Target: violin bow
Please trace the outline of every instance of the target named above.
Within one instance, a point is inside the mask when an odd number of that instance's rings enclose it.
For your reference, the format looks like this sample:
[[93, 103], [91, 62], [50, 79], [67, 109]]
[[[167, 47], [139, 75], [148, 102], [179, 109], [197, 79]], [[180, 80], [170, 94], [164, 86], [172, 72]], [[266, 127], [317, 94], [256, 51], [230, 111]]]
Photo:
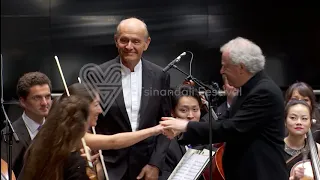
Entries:
[[[70, 94], [65, 80], [60, 64], [59, 60], [57, 56], [53, 57], [55, 58], [56, 62], [57, 65], [60, 73], [60, 75], [62, 79], [64, 87], [68, 96], [70, 96]], [[93, 168], [93, 164], [91, 160], [91, 157], [86, 145], [84, 138], [81, 139], [84, 149], [87, 159], [89, 166], [89, 167]]]

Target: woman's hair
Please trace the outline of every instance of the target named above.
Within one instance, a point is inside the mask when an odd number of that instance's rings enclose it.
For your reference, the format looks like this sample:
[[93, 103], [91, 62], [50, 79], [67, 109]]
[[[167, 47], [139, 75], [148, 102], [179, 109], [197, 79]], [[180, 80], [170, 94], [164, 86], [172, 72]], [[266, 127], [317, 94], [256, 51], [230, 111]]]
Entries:
[[293, 92], [296, 91], [302, 96], [307, 97], [309, 98], [311, 102], [311, 106], [312, 118], [315, 118], [318, 122], [320, 119], [320, 115], [317, 106], [315, 93], [314, 95], [313, 90], [311, 87], [311, 86], [306, 83], [302, 82], [298, 82], [293, 84], [287, 89], [287, 90], [285, 94], [285, 104], [287, 104], [291, 99]]
[[307, 102], [303, 100], [299, 100], [293, 99], [294, 100], [290, 100], [286, 105], [285, 110], [285, 121], [287, 117], [290, 109], [293, 106], [298, 105], [302, 105], [308, 108], [310, 117], [310, 122], [312, 118], [312, 110], [308, 103]]
[[191, 97], [195, 98], [198, 102], [200, 107], [202, 107], [202, 103], [201, 98], [199, 93], [194, 87], [190, 85], [185, 84], [177, 87], [174, 91], [172, 97], [172, 107], [174, 110], [179, 102], [179, 100], [183, 97]]
[[[90, 101], [91, 103], [95, 98], [95, 97], [97, 94], [97, 90], [90, 90], [89, 91], [89, 86], [84, 85], [86, 84], [75, 83], [68, 87], [69, 93], [71, 95], [76, 95], [86, 99]], [[64, 92], [61, 96], [61, 98], [64, 98], [68, 96], [66, 92]], [[88, 88], [86, 88], [87, 86]]]
[[23, 172], [23, 179], [26, 180], [40, 179], [51, 180], [58, 180], [63, 179], [63, 171], [66, 160], [71, 152], [79, 149], [81, 143], [81, 139], [84, 135], [89, 112], [89, 101], [86, 99], [79, 96], [72, 95], [69, 97], [59, 99], [51, 109], [43, 126], [25, 153], [25, 160]]
[[[69, 94], [72, 95], [78, 96], [85, 99], [89, 101], [89, 104], [93, 102], [96, 95], [98, 91], [96, 90], [91, 90], [89, 91], [84, 84], [76, 83], [74, 83], [68, 87]], [[69, 96], [67, 94], [65, 91], [60, 97], [54, 98], [52, 103], [52, 107], [54, 107], [56, 103], [60, 100], [65, 98]]]

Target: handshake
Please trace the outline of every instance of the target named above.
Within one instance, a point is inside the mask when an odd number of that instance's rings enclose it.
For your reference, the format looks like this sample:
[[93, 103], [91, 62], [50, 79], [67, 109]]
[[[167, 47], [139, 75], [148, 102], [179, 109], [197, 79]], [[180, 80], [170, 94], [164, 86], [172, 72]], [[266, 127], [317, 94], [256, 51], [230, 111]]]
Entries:
[[170, 139], [172, 139], [180, 134], [180, 133], [185, 132], [186, 132], [187, 126], [189, 121], [187, 120], [179, 119], [171, 117], [162, 117], [159, 125], [153, 127], [155, 134], [162, 134], [169, 138]]

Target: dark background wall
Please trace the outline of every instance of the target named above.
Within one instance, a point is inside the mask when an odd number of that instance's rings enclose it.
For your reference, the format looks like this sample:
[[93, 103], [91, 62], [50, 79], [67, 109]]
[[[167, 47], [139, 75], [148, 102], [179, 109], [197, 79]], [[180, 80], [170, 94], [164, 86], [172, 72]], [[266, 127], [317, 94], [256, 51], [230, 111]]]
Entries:
[[[48, 75], [53, 85], [53, 92], [62, 92], [64, 88], [53, 56], [58, 55], [68, 85], [76, 82], [80, 68], [87, 63], [93, 63], [100, 64], [117, 56], [117, 50], [114, 45], [113, 36], [117, 23], [123, 18], [133, 16], [141, 18], [147, 23], [152, 39], [150, 46], [144, 57], [157, 64], [164, 67], [182, 52], [188, 50], [194, 52], [194, 58], [192, 68], [192, 75], [205, 82], [214, 81], [221, 85], [219, 47], [234, 37], [241, 36], [251, 39], [261, 47], [267, 58], [266, 69], [269, 74], [284, 91], [290, 84], [298, 80], [307, 82], [315, 89], [320, 89], [319, 59], [318, 53], [320, 49], [320, 32], [319, 9], [316, 5], [306, 1], [297, 3], [280, 1], [276, 3], [271, 1], [254, 3], [246, 1], [216, 0], [196, 0], [154, 1], [142, 0], [138, 1], [126, 0], [109, 1], [103, 0], [22, 0], [18, 1], [6, 0], [1, 0], [1, 51], [4, 63], [4, 94], [6, 102], [16, 98], [15, 86], [18, 79], [23, 73], [34, 71], [40, 71]], [[176, 70], [170, 70], [172, 86], [182, 83], [185, 76]], [[189, 54], [182, 59], [178, 65], [184, 71], [189, 72], [189, 61], [191, 56]]]

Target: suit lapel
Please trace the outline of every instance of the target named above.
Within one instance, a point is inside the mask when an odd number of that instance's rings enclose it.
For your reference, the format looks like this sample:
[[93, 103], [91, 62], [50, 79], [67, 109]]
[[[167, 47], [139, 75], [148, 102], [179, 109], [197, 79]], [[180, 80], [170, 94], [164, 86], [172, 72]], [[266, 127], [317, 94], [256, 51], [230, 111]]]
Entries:
[[[151, 68], [142, 60], [142, 79], [141, 100], [139, 113], [140, 115], [139, 127], [141, 127], [141, 125], [144, 119], [145, 119], [143, 115], [146, 114], [143, 112], [145, 112], [148, 106], [148, 104], [149, 98], [153, 95], [145, 95], [144, 92], [146, 90], [152, 90], [152, 88], [153, 80], [152, 82], [153, 76], [153, 72]], [[153, 92], [148, 92], [151, 93]]]
[[186, 149], [184, 145], [179, 145], [179, 146], [181, 150], [181, 154], [182, 152], [181, 156], [182, 158], [185, 153], [186, 153]]
[[18, 135], [19, 140], [26, 146], [30, 146], [29, 145], [31, 141], [31, 139], [29, 133], [25, 124], [21, 116], [20, 119], [17, 120], [17, 123], [16, 132]]
[[124, 101], [123, 92], [122, 88], [121, 91], [116, 99], [116, 102], [120, 110], [121, 111], [126, 123], [127, 124], [129, 129], [132, 131], [131, 125], [126, 109]]
[[[126, 110], [123, 94], [123, 88], [121, 88], [121, 92], [119, 94], [116, 98], [115, 102], [116, 102], [125, 120], [125, 122], [129, 129], [132, 131], [131, 124]], [[120, 59], [118, 56], [116, 59], [115, 57], [114, 63], [118, 63], [120, 66]], [[122, 77], [120, 79], [121, 82], [120, 82], [122, 85]], [[121, 71], [120, 72], [121, 76], [122, 76]], [[121, 65], [120, 68], [121, 69]]]

